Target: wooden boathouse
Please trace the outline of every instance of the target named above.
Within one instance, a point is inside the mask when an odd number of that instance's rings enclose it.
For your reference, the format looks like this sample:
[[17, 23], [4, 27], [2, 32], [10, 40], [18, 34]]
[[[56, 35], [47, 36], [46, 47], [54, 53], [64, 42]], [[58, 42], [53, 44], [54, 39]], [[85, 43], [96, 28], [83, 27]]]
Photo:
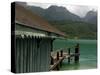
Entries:
[[61, 38], [65, 37], [65, 34], [60, 31], [57, 29], [53, 27], [46, 21], [42, 18], [36, 14], [32, 12], [26, 8], [19, 4], [15, 2], [11, 4], [11, 16], [12, 14], [11, 21], [11, 26], [12, 24], [11, 31], [11, 71], [15, 73], [19, 73], [36, 72], [48, 71], [50, 70], [51, 58], [51, 53], [53, 46], [53, 40], [57, 38]]

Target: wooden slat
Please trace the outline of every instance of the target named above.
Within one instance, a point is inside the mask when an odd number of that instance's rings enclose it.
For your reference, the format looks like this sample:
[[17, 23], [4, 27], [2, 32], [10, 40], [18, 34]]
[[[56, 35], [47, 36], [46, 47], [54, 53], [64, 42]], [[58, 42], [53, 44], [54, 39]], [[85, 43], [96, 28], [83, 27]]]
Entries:
[[64, 56], [62, 57], [60, 57], [58, 61], [53, 64], [55, 65], [51, 65], [50, 71], [51, 70], [53, 70], [56, 66], [60, 64], [60, 62], [66, 57]]

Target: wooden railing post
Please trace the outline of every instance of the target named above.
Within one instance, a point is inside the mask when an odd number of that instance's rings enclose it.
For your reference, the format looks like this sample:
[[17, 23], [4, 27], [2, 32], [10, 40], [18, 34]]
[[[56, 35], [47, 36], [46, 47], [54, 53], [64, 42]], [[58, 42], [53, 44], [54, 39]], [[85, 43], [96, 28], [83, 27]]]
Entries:
[[70, 63], [70, 47], [68, 50], [68, 55], [69, 55], [68, 59], [68, 63]]
[[57, 52], [57, 57], [56, 57], [58, 61], [59, 59], [59, 52]]
[[[57, 52], [57, 58], [56, 56], [58, 62], [59, 58], [59, 52]], [[57, 70], [59, 70], [59, 63], [56, 67]]]
[[60, 68], [59, 63], [56, 68], [58, 71]]
[[63, 50], [61, 50], [60, 53], [61, 55], [59, 56], [63, 57]]
[[[60, 56], [63, 57], [63, 50], [60, 51]], [[60, 66], [62, 66], [62, 60], [60, 63]]]
[[54, 63], [54, 60], [52, 56], [51, 57], [51, 65], [55, 64]]
[[75, 47], [75, 61], [74, 59], [75, 63], [77, 63], [79, 62], [79, 45], [78, 43]]

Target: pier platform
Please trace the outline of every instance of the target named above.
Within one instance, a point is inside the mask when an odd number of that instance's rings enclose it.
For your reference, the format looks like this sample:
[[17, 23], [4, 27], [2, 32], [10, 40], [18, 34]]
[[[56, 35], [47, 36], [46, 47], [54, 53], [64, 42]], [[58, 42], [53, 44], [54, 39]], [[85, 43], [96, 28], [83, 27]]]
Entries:
[[[79, 62], [79, 55], [80, 57], [79, 49], [79, 45], [78, 45], [76, 46], [75, 47], [75, 52], [73, 53], [70, 52], [70, 48], [69, 47], [68, 52], [63, 52], [63, 50], [62, 50], [55, 52], [51, 52], [51, 59], [50, 70], [49, 68], [50, 71], [55, 70], [59, 70], [62, 65], [62, 61], [65, 59], [68, 59], [68, 63], [72, 62], [71, 61], [72, 56], [74, 58], [74, 62], [77, 63]], [[64, 51], [65, 51], [65, 50], [64, 49]]]

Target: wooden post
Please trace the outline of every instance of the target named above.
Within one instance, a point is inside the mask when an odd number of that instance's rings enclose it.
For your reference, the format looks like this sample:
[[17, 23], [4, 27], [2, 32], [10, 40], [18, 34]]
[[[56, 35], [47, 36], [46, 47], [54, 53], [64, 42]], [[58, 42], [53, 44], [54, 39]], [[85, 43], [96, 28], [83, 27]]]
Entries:
[[60, 53], [61, 55], [59, 56], [63, 57], [63, 50], [61, 50]]
[[58, 64], [56, 68], [58, 71], [60, 69], [59, 64]]
[[77, 63], [79, 62], [79, 44], [77, 44], [75, 48], [75, 61], [74, 59], [75, 63]]
[[[63, 57], [63, 50], [60, 51], [60, 56]], [[60, 66], [62, 66], [62, 60], [60, 63]]]
[[60, 65], [62, 68], [62, 62], [61, 60]]
[[58, 61], [59, 59], [59, 52], [57, 52], [57, 57], [56, 57]]
[[55, 64], [54, 63], [53, 57], [51, 55], [51, 65]]
[[53, 50], [53, 41], [56, 39], [51, 39], [51, 53]]
[[[59, 52], [57, 52], [57, 58], [56, 56], [58, 62], [59, 58]], [[59, 63], [56, 67], [57, 70], [59, 70]]]
[[68, 55], [69, 55], [68, 59], [68, 63], [70, 63], [70, 47], [68, 50]]

